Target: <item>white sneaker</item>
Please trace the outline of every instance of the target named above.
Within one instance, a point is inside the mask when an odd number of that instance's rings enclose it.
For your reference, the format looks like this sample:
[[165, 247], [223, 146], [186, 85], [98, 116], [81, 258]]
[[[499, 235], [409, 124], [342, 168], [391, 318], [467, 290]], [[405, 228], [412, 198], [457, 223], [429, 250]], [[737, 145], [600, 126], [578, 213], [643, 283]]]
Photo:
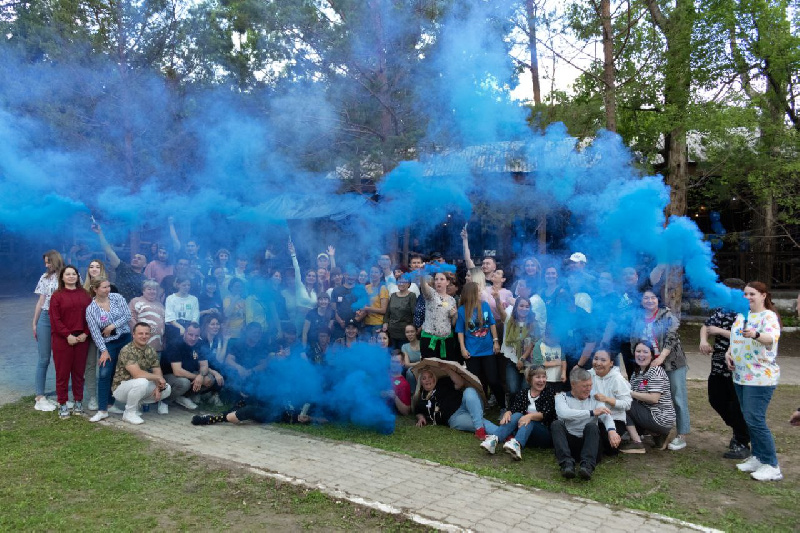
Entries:
[[669, 450], [676, 451], [686, 448], [687, 444], [683, 436], [679, 435], [670, 442], [668, 446]]
[[97, 413], [88, 420], [91, 422], [98, 422], [109, 417], [108, 413], [106, 412], [101, 411], [97, 411]]
[[480, 443], [480, 447], [487, 451], [490, 454], [495, 454], [496, 448], [498, 441], [498, 437], [494, 435], [489, 435]]
[[107, 411], [109, 414], [113, 414], [117, 415], [124, 414], [125, 411], [117, 407], [115, 406], [117, 405], [113, 405], [108, 407]]
[[766, 464], [762, 464], [757, 470], [751, 473], [751, 477], [756, 480], [761, 481], [779, 481], [783, 479], [783, 477], [779, 467], [774, 467], [770, 465]]
[[138, 414], [135, 407], [133, 408], [126, 408], [122, 416], [122, 420], [129, 423], [136, 425], [143, 424], [144, 420]]
[[758, 470], [762, 465], [759, 459], [755, 456], [751, 455], [747, 460], [743, 462], [736, 465], [739, 470], [743, 472], [754, 472]]
[[98, 402], [96, 397], [91, 397], [88, 403], [88, 409], [91, 410], [96, 411], [98, 408]]
[[74, 405], [75, 402], [72, 400], [68, 400], [66, 403], [67, 408], [71, 410], [73, 409]]
[[35, 407], [34, 405], [35, 410], [46, 412], [51, 412], [57, 409], [56, 405], [54, 405], [48, 400], [44, 396], [35, 401]]
[[185, 396], [178, 396], [174, 401], [178, 404], [189, 410], [193, 410], [197, 409], [197, 404], [187, 397]]
[[157, 410], [159, 415], [165, 415], [169, 413], [169, 409], [167, 404], [163, 401], [159, 401], [157, 405]]
[[503, 444], [503, 448], [507, 453], [511, 455], [514, 459], [518, 461], [522, 459], [521, 452], [521, 446], [516, 439], [512, 438]]

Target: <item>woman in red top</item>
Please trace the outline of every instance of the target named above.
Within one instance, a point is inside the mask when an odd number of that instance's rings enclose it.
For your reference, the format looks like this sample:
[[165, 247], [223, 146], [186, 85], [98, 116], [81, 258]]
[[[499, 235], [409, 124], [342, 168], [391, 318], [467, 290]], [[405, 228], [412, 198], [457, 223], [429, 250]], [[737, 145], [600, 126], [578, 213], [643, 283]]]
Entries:
[[62, 269], [59, 275], [59, 289], [53, 293], [50, 302], [51, 340], [56, 373], [56, 389], [59, 406], [59, 415], [62, 419], [71, 416], [67, 405], [69, 382], [72, 377], [72, 387], [75, 403], [73, 409], [74, 414], [83, 414], [82, 406], [84, 383], [84, 375], [89, 345], [89, 331], [86, 319], [86, 309], [91, 302], [91, 298], [86, 290], [80, 286], [80, 279], [77, 269], [71, 264]]

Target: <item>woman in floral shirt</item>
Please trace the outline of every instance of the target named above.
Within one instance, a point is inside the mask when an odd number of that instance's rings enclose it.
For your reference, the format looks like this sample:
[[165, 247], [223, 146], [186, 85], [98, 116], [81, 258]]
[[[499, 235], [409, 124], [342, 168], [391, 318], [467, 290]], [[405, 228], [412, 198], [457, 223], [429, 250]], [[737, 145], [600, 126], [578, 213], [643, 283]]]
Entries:
[[783, 478], [777, 460], [774, 438], [766, 423], [766, 414], [768, 406], [779, 380], [780, 370], [776, 362], [781, 325], [777, 311], [765, 284], [757, 281], [746, 284], [744, 295], [749, 302], [750, 311], [747, 316], [738, 315], [731, 329], [730, 345], [726, 354], [726, 361], [733, 374], [734, 385], [751, 438], [752, 456], [746, 461], [737, 465], [738, 469], [744, 472], [750, 472], [753, 478], [760, 481], [776, 481]]

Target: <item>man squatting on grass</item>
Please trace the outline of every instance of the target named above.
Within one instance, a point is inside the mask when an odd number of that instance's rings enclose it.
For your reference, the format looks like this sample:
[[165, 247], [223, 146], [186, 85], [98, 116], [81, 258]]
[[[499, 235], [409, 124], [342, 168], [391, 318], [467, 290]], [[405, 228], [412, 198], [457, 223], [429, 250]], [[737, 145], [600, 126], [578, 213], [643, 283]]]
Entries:
[[143, 420], [138, 410], [140, 404], [149, 404], [159, 402], [159, 414], [167, 414], [167, 406], [160, 401], [170, 396], [171, 388], [162, 375], [158, 355], [148, 343], [151, 333], [150, 324], [139, 322], [134, 325], [132, 342], [123, 347], [120, 353], [113, 380], [112, 389], [115, 400], [124, 404], [125, 408], [122, 419], [132, 424], [142, 424]]

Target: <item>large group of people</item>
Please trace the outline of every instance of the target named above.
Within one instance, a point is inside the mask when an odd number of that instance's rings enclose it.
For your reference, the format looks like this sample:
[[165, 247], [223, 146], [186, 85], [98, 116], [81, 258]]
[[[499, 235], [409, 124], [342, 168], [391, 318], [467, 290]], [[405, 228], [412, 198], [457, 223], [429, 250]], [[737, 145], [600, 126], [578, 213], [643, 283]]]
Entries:
[[[203, 257], [197, 240], [181, 243], [170, 221], [171, 247], [156, 244], [145, 253], [133, 252], [129, 264], [121, 260], [97, 224], [92, 224], [110, 269], [99, 259], [92, 259], [83, 275], [52, 249], [45, 254], [32, 326], [38, 349], [35, 409], [57, 412], [62, 418], [92, 410], [91, 423], [119, 413], [126, 423], [143, 424], [142, 413], [155, 403], [158, 414], [167, 414], [171, 403], [193, 411], [203, 402], [214, 407], [235, 406], [220, 415], [196, 415], [193, 424], [286, 420], [303, 423], [326, 419], [312, 404], [269, 406], [257, 387], [273, 362], [295, 357], [322, 366], [336, 350], [351, 350], [360, 342], [374, 343], [391, 362], [389, 404], [398, 414], [415, 416], [417, 426], [440, 425], [474, 433], [483, 449], [493, 455], [498, 447], [520, 461], [525, 447], [552, 448], [563, 477], [589, 479], [603, 455], [646, 453], [650, 441], [654, 449], [678, 451], [686, 448], [690, 425], [686, 360], [675, 314], [660, 304], [662, 265], [648, 270], [634, 264], [619, 271], [589, 268], [586, 255], [577, 251], [566, 258], [528, 257], [503, 265], [490, 255], [477, 266], [471, 256], [466, 228], [462, 233], [464, 256], [448, 265], [439, 253], [410, 255], [409, 265], [393, 264], [387, 253], [365, 266], [337, 265], [336, 249], [330, 246], [305, 266], [290, 240], [283, 265], [272, 249], [262, 256], [233, 255], [224, 247]], [[774, 440], [764, 417], [781, 372], [776, 362], [781, 323], [765, 284], [726, 279], [728, 287], [742, 289], [751, 309], [747, 315], [716, 309], [700, 330], [700, 352], [711, 355], [708, 401], [734, 433], [723, 457], [744, 460], [737, 468], [758, 480], [781, 480]], [[56, 372], [57, 405], [45, 397], [45, 383], [51, 352]], [[492, 405], [501, 412], [496, 424], [485, 417]], [[448, 362], [435, 372], [431, 360]]]

